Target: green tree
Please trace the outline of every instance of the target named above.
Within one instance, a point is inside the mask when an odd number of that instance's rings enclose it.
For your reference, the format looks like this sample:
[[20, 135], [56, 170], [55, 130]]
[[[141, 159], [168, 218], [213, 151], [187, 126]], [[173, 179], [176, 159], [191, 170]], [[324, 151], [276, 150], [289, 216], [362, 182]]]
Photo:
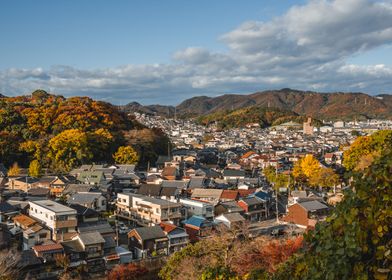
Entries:
[[30, 162], [29, 167], [29, 175], [33, 177], [40, 177], [42, 174], [42, 170], [40, 162], [38, 160], [34, 160]]
[[130, 146], [120, 146], [117, 151], [113, 156], [113, 160], [114, 159], [116, 163], [121, 164], [137, 164], [138, 160], [139, 162], [139, 157], [137, 152]]

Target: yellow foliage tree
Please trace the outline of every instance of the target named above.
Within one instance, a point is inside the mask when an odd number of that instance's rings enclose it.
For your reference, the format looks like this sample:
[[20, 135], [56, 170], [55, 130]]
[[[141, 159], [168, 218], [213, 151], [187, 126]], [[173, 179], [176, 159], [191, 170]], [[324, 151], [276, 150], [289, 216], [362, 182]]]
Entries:
[[114, 159], [116, 163], [121, 164], [137, 164], [137, 163], [139, 159], [138, 153], [130, 146], [120, 146], [117, 151], [113, 156], [113, 160]]
[[313, 156], [314, 155], [308, 154], [301, 160], [301, 169], [303, 174], [308, 178], [310, 178], [312, 175], [320, 170], [320, 165], [319, 161]]
[[8, 176], [17, 176], [20, 174], [20, 170], [21, 171], [19, 166], [17, 162], [16, 161], [8, 171]]
[[93, 156], [88, 142], [88, 138], [86, 133], [78, 129], [69, 129], [71, 130], [66, 130], [51, 139], [50, 139], [48, 147], [49, 147], [49, 152], [48, 156], [51, 161], [54, 168], [58, 170], [64, 171], [68, 171], [77, 166], [85, 162], [89, 162]]
[[42, 173], [41, 165], [39, 161], [38, 160], [34, 160], [30, 162], [29, 169], [29, 175], [33, 177], [40, 177]]
[[330, 168], [320, 168], [319, 171], [315, 172], [309, 179], [309, 181], [310, 185], [314, 186], [325, 187], [331, 187], [336, 186], [339, 182], [339, 176]]

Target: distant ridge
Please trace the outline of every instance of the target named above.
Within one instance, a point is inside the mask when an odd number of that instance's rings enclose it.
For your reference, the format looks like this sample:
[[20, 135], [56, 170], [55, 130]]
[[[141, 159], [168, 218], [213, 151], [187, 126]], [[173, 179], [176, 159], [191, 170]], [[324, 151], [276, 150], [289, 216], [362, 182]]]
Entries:
[[[356, 92], [345, 93], [341, 92], [327, 93], [322, 93], [285, 88], [280, 90], [270, 90], [253, 93], [248, 95], [228, 94], [216, 97], [199, 96], [188, 99], [179, 104], [176, 108], [177, 116], [188, 117], [197, 117], [222, 111], [239, 109], [252, 106], [266, 108], [276, 108], [284, 110], [288, 110], [300, 115], [310, 116], [320, 119], [343, 119], [347, 120], [351, 119], [392, 118], [392, 95], [387, 95], [371, 96], [367, 94]], [[143, 106], [137, 103], [140, 106], [128, 105], [124, 106], [122, 110], [151, 112], [154, 114], [166, 116], [173, 116], [174, 112], [174, 106], [163, 106], [157, 105]]]
[[0, 98], [6, 98], [8, 97], [0, 93]]

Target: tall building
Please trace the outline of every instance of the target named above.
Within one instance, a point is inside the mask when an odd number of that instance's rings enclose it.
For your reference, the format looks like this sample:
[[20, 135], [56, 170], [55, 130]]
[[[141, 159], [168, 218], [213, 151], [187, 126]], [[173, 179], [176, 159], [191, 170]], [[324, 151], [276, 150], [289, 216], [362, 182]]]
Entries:
[[307, 121], [303, 123], [303, 133], [307, 135], [313, 135], [314, 131], [314, 126], [312, 124], [312, 120], [310, 116]]

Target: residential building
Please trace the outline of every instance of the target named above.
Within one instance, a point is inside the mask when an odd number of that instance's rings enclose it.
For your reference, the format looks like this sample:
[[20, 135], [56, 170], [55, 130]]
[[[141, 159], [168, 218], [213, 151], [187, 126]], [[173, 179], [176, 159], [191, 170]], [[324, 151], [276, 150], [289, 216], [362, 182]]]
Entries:
[[179, 201], [185, 208], [185, 219], [194, 215], [203, 217], [210, 220], [214, 217], [214, 206], [210, 203], [207, 202], [194, 199], [180, 199]]
[[141, 227], [133, 229], [128, 233], [128, 241], [129, 249], [132, 251], [135, 258], [140, 259], [146, 258], [155, 255], [168, 255], [168, 245], [169, 239], [163, 231], [160, 226], [153, 226], [151, 227]]
[[33, 201], [29, 202], [30, 207], [29, 211], [29, 215], [33, 218], [38, 220], [50, 229], [52, 234], [52, 239], [56, 241], [67, 240], [71, 239], [76, 234], [77, 218], [77, 211], [71, 208], [50, 200], [41, 200], [39, 201]]

